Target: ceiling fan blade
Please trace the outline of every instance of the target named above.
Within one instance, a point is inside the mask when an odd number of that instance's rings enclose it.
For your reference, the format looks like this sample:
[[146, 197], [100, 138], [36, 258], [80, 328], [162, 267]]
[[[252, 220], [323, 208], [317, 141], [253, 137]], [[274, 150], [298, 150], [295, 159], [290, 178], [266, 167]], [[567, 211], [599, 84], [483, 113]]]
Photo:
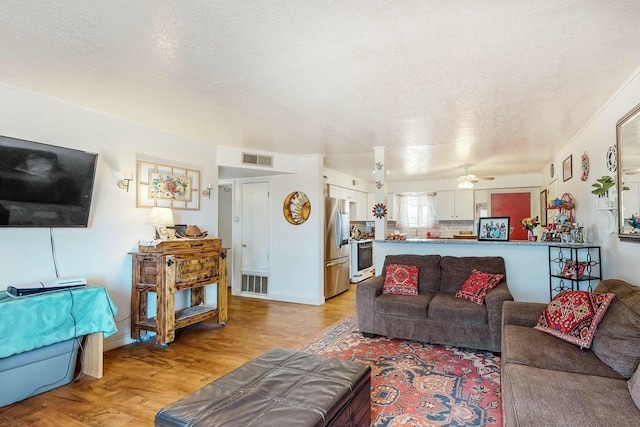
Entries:
[[493, 180], [496, 178], [492, 176], [482, 176], [480, 177], [476, 177], [476, 179], [481, 180]]

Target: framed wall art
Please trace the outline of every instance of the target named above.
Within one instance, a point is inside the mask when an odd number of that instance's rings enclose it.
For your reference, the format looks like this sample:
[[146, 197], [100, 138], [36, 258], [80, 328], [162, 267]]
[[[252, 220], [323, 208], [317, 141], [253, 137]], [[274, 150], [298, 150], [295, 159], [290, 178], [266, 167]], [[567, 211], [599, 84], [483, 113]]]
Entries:
[[138, 159], [137, 166], [137, 207], [167, 207], [180, 210], [199, 210], [200, 192], [200, 174], [198, 170], [168, 165]]
[[572, 155], [569, 155], [563, 162], [563, 182], [568, 180], [572, 178]]
[[478, 241], [509, 241], [510, 221], [510, 217], [480, 217], [478, 225]]

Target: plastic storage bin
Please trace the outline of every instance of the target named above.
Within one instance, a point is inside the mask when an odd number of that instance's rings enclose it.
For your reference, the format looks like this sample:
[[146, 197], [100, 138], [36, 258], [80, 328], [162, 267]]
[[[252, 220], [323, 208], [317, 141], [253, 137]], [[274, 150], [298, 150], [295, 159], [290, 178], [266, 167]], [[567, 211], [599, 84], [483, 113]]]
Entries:
[[0, 403], [0, 407], [25, 399], [69, 383], [73, 379], [77, 358], [80, 338], [57, 343], [41, 348], [0, 359]]

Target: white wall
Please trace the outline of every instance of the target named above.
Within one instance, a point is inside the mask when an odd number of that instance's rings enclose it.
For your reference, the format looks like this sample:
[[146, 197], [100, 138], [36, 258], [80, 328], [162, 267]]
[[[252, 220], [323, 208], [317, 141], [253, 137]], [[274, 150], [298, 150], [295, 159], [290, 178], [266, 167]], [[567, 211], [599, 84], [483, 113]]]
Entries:
[[[324, 303], [323, 236], [324, 199], [322, 191], [322, 157], [318, 155], [300, 157], [300, 171], [295, 177], [287, 176], [277, 176], [271, 178], [271, 208], [273, 236], [272, 241], [272, 267], [270, 285], [270, 296], [276, 300], [320, 305]], [[283, 201], [291, 191], [302, 191], [308, 196], [311, 203], [311, 212], [307, 221], [299, 225], [293, 225], [287, 222], [283, 214]]]
[[[236, 180], [235, 212], [241, 212], [242, 187], [241, 183], [254, 181], [269, 182], [269, 208], [265, 207], [264, 216], [265, 223], [269, 221], [272, 233], [271, 242], [268, 298], [274, 300], [319, 305], [324, 303], [323, 253], [323, 232], [324, 200], [322, 190], [322, 155], [310, 155], [297, 157], [295, 166], [290, 165], [288, 174]], [[308, 196], [311, 204], [311, 212], [308, 220], [299, 225], [293, 225], [286, 221], [283, 212], [283, 203], [288, 194], [294, 191], [302, 191]], [[233, 290], [234, 295], [240, 294], [241, 274], [241, 222], [234, 222], [234, 256], [237, 261], [234, 268], [236, 286]], [[281, 156], [274, 153], [274, 160]]]
[[[640, 68], [621, 87], [617, 93], [612, 96], [602, 108], [564, 148], [555, 157], [553, 161], [558, 179], [553, 181], [549, 175], [549, 165], [542, 171], [546, 184], [560, 195], [567, 192], [572, 194], [576, 201], [575, 216], [577, 221], [585, 225], [587, 239], [601, 246], [603, 261], [603, 277], [608, 278], [619, 278], [636, 284], [640, 284], [637, 272], [637, 263], [640, 252], [640, 244], [619, 241], [615, 217], [607, 213], [596, 211], [595, 204], [595, 195], [591, 194], [592, 185], [596, 179], [604, 175], [610, 175], [616, 178], [615, 173], [611, 173], [606, 169], [605, 155], [609, 146], [616, 144], [616, 122], [631, 109], [640, 102]], [[573, 178], [565, 182], [562, 181], [562, 163], [569, 155], [573, 155]], [[590, 173], [587, 181], [581, 181], [581, 157], [584, 152], [588, 154], [590, 161]]]
[[[60, 276], [85, 276], [90, 284], [105, 286], [120, 311], [117, 317], [119, 332], [104, 343], [107, 349], [129, 342], [129, 324], [131, 284], [131, 258], [127, 253], [136, 248], [138, 240], [152, 238], [153, 228], [145, 223], [149, 212], [149, 208], [136, 208], [136, 196], [135, 185], [128, 193], [118, 188], [115, 182], [126, 173], [136, 172], [136, 159], [150, 159], [172, 165], [200, 170], [202, 183], [217, 183], [216, 147], [139, 125], [78, 106], [4, 85], [0, 86], [0, 135], [95, 152], [99, 154], [89, 227], [85, 229], [52, 228], [57, 264]], [[10, 285], [20, 285], [55, 278], [48, 228], [0, 228], [0, 290]], [[197, 211], [174, 210], [176, 223], [196, 224], [214, 238], [217, 233], [217, 196], [201, 199], [201, 208]], [[215, 295], [215, 286], [210, 286], [206, 295]], [[185, 303], [181, 295], [177, 300], [178, 305]]]

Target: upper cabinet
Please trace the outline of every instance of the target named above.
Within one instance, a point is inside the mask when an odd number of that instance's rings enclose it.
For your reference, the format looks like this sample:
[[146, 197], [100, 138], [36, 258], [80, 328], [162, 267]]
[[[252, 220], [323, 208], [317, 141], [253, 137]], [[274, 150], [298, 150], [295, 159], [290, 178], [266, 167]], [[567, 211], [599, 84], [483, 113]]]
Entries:
[[474, 220], [474, 212], [473, 191], [463, 190], [459, 191], [438, 191], [436, 196], [437, 210], [437, 217], [438, 221], [449, 220]]
[[350, 221], [364, 221], [368, 220], [367, 215], [367, 193], [351, 189], [333, 185], [329, 185], [329, 197], [345, 200], [350, 204]]
[[360, 191], [356, 191], [356, 196], [355, 205], [356, 207], [354, 215], [354, 220], [359, 221], [364, 221], [368, 220], [367, 216], [368, 206], [368, 194]]

